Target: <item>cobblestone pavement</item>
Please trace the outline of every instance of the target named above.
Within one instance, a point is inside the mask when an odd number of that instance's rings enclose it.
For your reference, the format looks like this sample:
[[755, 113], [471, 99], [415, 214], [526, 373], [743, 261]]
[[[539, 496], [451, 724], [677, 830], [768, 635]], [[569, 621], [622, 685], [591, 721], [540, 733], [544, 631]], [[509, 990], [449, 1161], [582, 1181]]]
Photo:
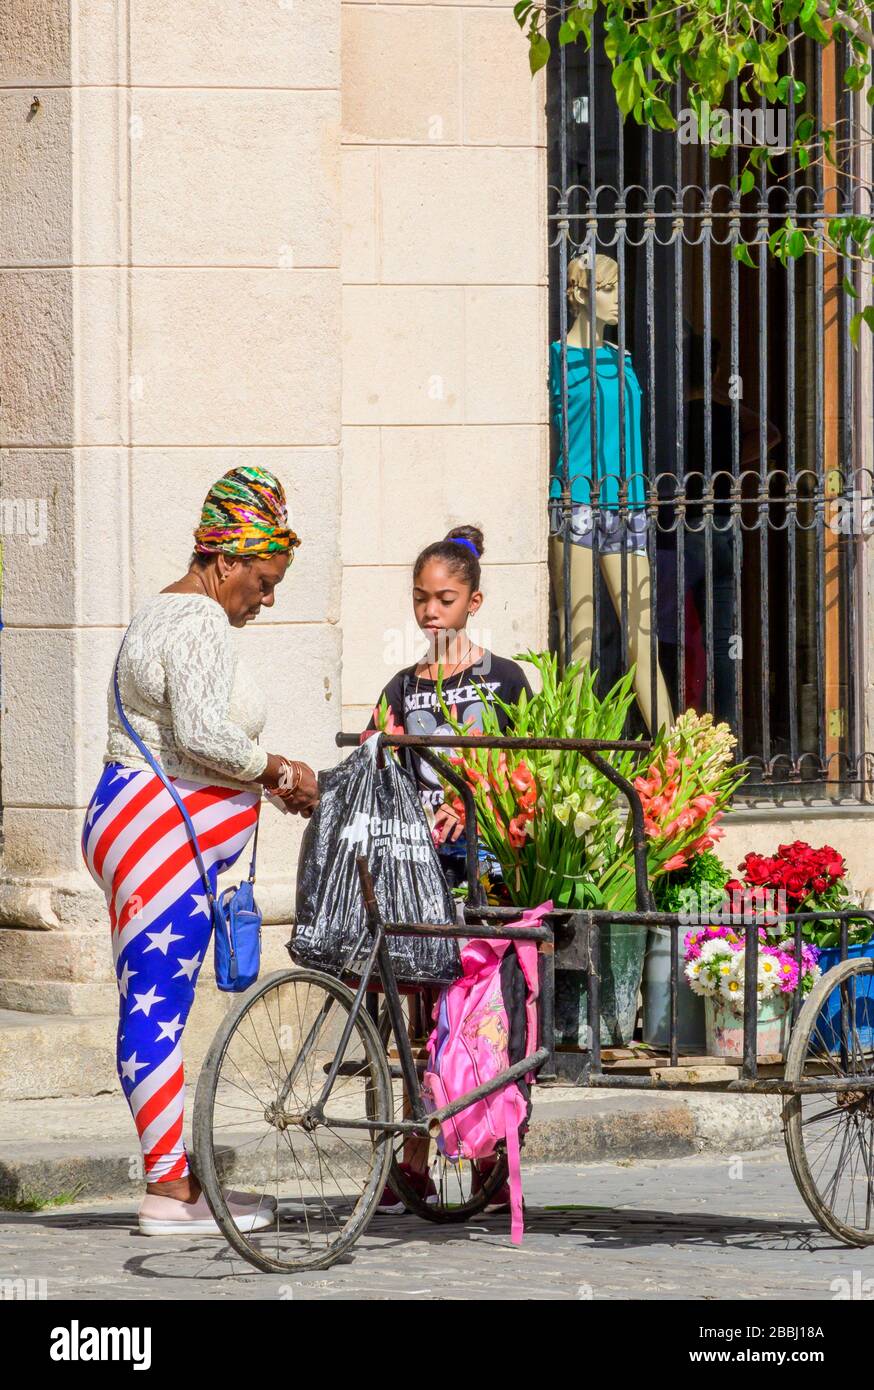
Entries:
[[47, 1299], [450, 1299], [646, 1299], [650, 1300], [765, 1299], [832, 1300], [837, 1296], [874, 1297], [874, 1249], [848, 1249], [817, 1229], [797, 1192], [782, 1150], [746, 1155], [584, 1165], [543, 1165], [525, 1169], [526, 1231], [522, 1247], [510, 1245], [507, 1215], [478, 1218], [466, 1226], [436, 1227], [410, 1216], [377, 1218], [346, 1260], [328, 1270], [295, 1277], [261, 1274], [232, 1254], [221, 1240], [202, 1238], [196, 1242], [140, 1237], [129, 1206], [113, 1202], [83, 1204], [36, 1214], [0, 1214], [0, 1278], [44, 1279]]

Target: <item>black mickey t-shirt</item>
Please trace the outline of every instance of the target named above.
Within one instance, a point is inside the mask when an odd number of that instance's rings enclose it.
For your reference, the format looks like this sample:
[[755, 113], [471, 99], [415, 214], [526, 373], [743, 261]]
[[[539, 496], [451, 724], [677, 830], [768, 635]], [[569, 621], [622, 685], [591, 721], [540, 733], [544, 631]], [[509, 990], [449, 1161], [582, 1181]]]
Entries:
[[[532, 691], [524, 672], [516, 662], [485, 652], [475, 665], [464, 668], [444, 679], [442, 689], [443, 699], [460, 723], [472, 723], [473, 729], [483, 730], [483, 706], [495, 694], [508, 705], [517, 701], [523, 689], [531, 698]], [[454, 731], [446, 722], [437, 694], [437, 680], [417, 677], [415, 664], [398, 672], [386, 685], [377, 703], [385, 696], [396, 723], [402, 723], [407, 734], [450, 734]], [[434, 769], [411, 750], [407, 750], [423, 804], [436, 810], [444, 800], [444, 792]], [[502, 734], [508, 730], [508, 716], [500, 707], [495, 707]], [[372, 730], [376, 725], [373, 717], [367, 727]]]

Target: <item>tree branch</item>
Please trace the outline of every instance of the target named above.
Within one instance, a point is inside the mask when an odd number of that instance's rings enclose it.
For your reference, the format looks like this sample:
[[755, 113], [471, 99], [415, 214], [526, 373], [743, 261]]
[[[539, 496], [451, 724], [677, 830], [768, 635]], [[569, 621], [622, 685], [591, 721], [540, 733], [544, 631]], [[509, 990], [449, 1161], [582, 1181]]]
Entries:
[[840, 11], [832, 14], [828, 4], [823, 0], [819, 0], [817, 11], [821, 19], [840, 23], [846, 29], [871, 49], [874, 50], [874, 34], [850, 16]]

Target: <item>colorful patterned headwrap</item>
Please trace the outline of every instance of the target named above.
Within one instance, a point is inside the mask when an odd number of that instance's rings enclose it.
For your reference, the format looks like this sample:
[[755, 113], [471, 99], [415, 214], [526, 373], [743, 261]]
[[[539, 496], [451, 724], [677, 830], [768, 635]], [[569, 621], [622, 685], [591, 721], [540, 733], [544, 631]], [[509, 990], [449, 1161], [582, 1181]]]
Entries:
[[283, 486], [275, 476], [266, 470], [255, 466], [241, 466], [231, 470], [218, 480], [210, 490], [204, 503], [200, 524], [194, 533], [196, 552], [202, 554], [221, 552], [230, 554], [258, 556], [281, 552], [294, 559], [294, 549], [302, 543], [288, 524], [287, 504]]

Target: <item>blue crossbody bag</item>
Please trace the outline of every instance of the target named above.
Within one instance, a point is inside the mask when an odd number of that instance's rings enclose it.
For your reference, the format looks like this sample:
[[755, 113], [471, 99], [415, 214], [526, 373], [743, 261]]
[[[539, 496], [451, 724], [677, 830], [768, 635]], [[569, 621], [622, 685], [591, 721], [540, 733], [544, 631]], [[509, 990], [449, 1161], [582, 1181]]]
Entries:
[[116, 660], [113, 678], [116, 706], [125, 731], [174, 799], [186, 826], [203, 883], [214, 929], [214, 959], [216, 982], [219, 989], [228, 992], [242, 992], [256, 981], [260, 967], [262, 915], [254, 900], [254, 884], [259, 822], [256, 826], [248, 878], [238, 886], [226, 888], [216, 899], [198, 845], [197, 836], [189, 814], [178, 792], [129, 722], [122, 704], [118, 682], [118, 666], [121, 650]]

